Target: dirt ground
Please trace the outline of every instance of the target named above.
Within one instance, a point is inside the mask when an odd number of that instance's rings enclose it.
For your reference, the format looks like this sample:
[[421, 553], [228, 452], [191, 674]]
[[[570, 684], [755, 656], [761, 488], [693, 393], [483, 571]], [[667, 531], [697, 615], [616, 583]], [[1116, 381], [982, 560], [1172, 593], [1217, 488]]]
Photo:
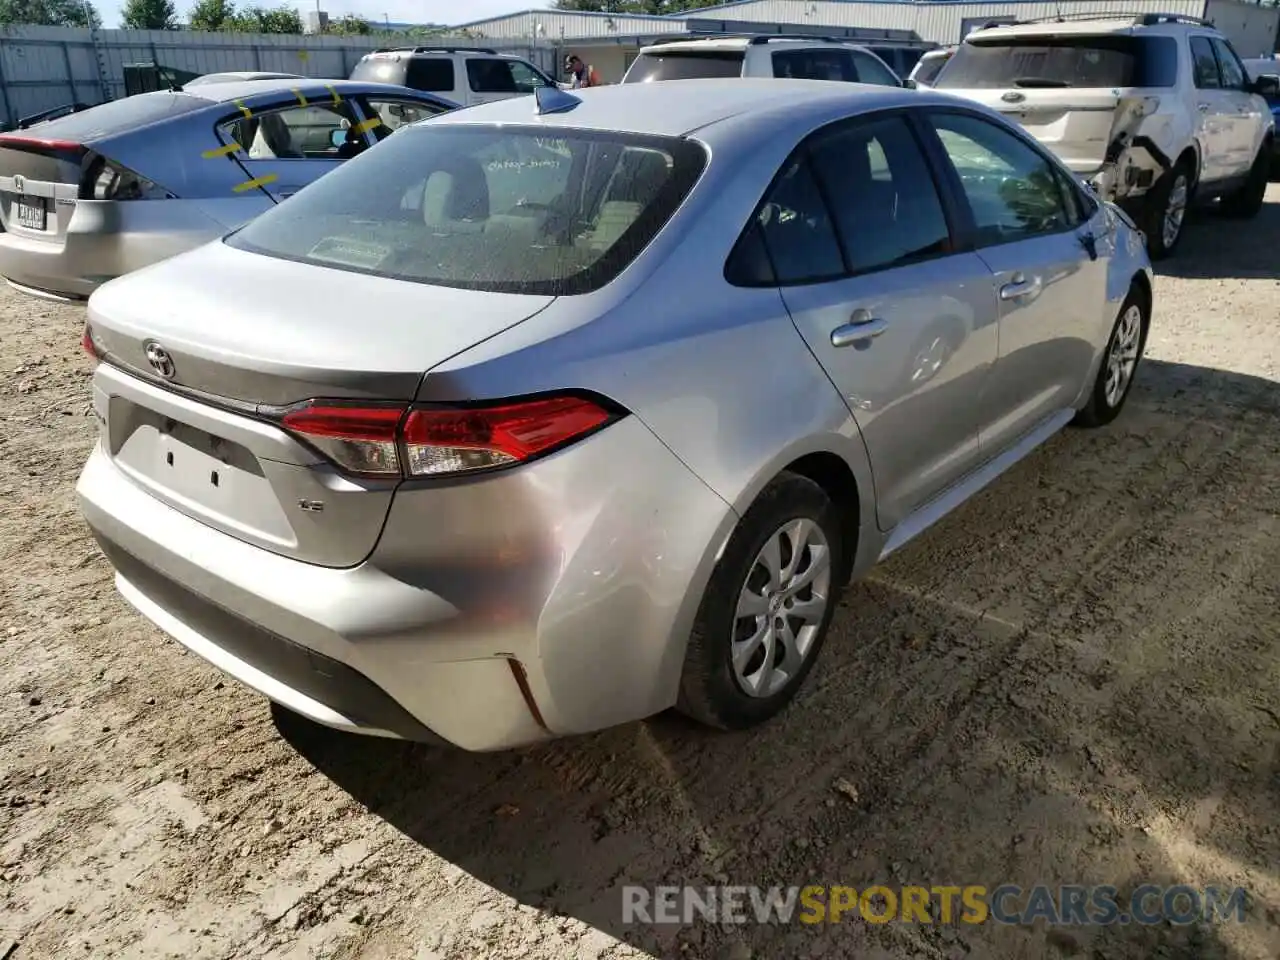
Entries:
[[[72, 485], [96, 431], [87, 413], [87, 364], [78, 351], [82, 311], [0, 292], [0, 950], [5, 960], [124, 957], [434, 960], [461, 958], [766, 958], [1228, 960], [1280, 957], [1280, 290], [1280, 187], [1272, 187], [1264, 214], [1249, 225], [1201, 219], [1160, 279], [1148, 356], [1126, 413], [1108, 430], [1064, 434], [849, 592], [807, 692], [781, 720], [748, 735], [713, 735], [671, 716], [525, 752], [478, 756], [318, 732], [283, 717], [145, 624], [115, 595], [109, 570], [75, 511]], [[1086, 928], [906, 925], [623, 927], [621, 884], [1111, 884], [1128, 891], [1142, 882], [1241, 885], [1252, 891], [1245, 924]]]

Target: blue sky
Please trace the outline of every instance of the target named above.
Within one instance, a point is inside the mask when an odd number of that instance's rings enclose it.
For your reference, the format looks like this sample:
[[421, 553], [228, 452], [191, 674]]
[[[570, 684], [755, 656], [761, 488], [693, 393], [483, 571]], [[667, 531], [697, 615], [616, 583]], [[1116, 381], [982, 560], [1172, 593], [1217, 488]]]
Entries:
[[[419, 22], [462, 23], [506, 13], [550, 6], [550, 0], [320, 0], [320, 8], [335, 17], [350, 13], [358, 14], [375, 21], [387, 18], [393, 22]], [[120, 10], [123, 4], [122, 0], [97, 0], [96, 5], [107, 27], [119, 27]], [[286, 3], [304, 10], [315, 10], [315, 0], [241, 0], [245, 6], [256, 5], [270, 7]], [[180, 19], [184, 17], [197, 0], [174, 0]]]

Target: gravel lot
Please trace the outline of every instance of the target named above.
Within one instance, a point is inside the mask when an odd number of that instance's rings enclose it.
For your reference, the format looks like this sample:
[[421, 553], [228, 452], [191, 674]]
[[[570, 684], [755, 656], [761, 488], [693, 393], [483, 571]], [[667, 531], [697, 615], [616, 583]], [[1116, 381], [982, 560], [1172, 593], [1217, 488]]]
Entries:
[[[1195, 222], [1177, 259], [1161, 274], [1148, 357], [1125, 415], [1105, 431], [1066, 433], [849, 592], [809, 691], [780, 721], [749, 735], [712, 735], [671, 716], [522, 753], [477, 756], [320, 733], [283, 717], [144, 624], [114, 593], [109, 570], [75, 511], [72, 485], [94, 435], [78, 341], [83, 312], [0, 292], [0, 559], [0, 958], [70, 958], [623, 958], [1050, 958], [1230, 960], [1280, 957], [1280, 279], [1280, 186], [1273, 186], [1263, 215], [1253, 223]], [[1253, 891], [1247, 923], [1183, 927], [1027, 928], [845, 923], [838, 926], [623, 928], [620, 884], [738, 883], [1112, 884], [1126, 890], [1145, 882], [1242, 885]]]

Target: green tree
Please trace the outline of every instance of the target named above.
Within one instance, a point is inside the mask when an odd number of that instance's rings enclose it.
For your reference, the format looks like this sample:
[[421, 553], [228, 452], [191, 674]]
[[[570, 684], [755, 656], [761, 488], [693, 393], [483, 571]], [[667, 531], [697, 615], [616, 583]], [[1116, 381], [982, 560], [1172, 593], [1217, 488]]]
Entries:
[[297, 9], [289, 7], [281, 7], [273, 9], [250, 7], [236, 13], [231, 29], [241, 32], [273, 34], [303, 34], [303, 25], [301, 17]]
[[330, 23], [329, 32], [346, 35], [368, 35], [373, 31], [369, 21], [357, 15], [348, 14]]
[[200, 0], [189, 12], [188, 23], [191, 30], [213, 32], [235, 30], [234, 23], [237, 13], [231, 0]]
[[0, 26], [28, 24], [35, 25], [82, 27], [101, 27], [101, 19], [95, 8], [84, 0], [0, 0]]
[[172, 0], [127, 0], [122, 12], [122, 24], [125, 28], [145, 30], [172, 30], [177, 28], [176, 11]]

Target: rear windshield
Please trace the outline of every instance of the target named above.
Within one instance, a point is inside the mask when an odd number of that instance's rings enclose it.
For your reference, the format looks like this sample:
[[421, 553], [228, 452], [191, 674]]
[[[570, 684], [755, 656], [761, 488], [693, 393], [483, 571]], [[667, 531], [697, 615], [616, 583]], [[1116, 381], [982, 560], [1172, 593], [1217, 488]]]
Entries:
[[352, 71], [350, 80], [395, 84], [426, 92], [439, 93], [452, 93], [456, 85], [455, 67], [453, 59], [442, 57], [412, 57], [404, 59], [396, 58], [373, 58], [361, 60]]
[[86, 143], [109, 136], [132, 131], [139, 127], [211, 106], [210, 101], [197, 96], [168, 92], [149, 92], [111, 101], [74, 114], [37, 124], [25, 131], [28, 135]]
[[264, 255], [410, 281], [498, 292], [569, 295], [588, 292], [609, 282], [647, 246], [692, 188], [706, 161], [704, 149], [690, 140], [556, 129], [427, 123], [404, 128], [376, 148], [341, 166], [228, 238], [229, 245]]
[[1177, 52], [1176, 41], [1169, 37], [1119, 35], [1095, 37], [1026, 37], [987, 42], [971, 41], [961, 44], [937, 80], [938, 89], [1044, 88], [1171, 87], [1176, 84]]
[[624, 78], [626, 83], [690, 79], [740, 77], [743, 69], [744, 55], [741, 51], [682, 51], [662, 53], [643, 53], [636, 59]]

